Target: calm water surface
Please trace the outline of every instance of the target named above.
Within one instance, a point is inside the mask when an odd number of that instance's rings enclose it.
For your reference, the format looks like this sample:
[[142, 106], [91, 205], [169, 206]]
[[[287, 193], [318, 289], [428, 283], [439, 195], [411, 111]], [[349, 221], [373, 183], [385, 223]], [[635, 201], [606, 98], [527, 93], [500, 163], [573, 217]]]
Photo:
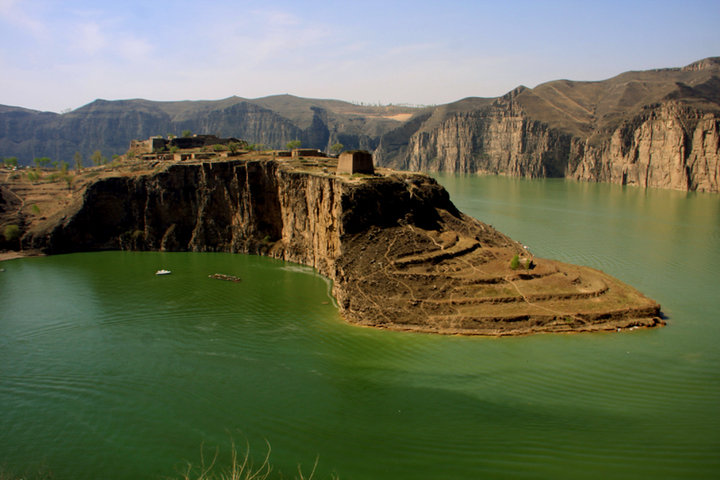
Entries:
[[[607, 334], [543, 335], [503, 339], [450, 337], [380, 331], [344, 325], [328, 292], [328, 282], [308, 268], [257, 257], [223, 254], [107, 252], [24, 259], [3, 263], [0, 275], [0, 466], [18, 472], [49, 468], [57, 479], [129, 479], [174, 477], [188, 462], [199, 463], [201, 447], [209, 458], [219, 446], [221, 462], [227, 458], [230, 440], [250, 444], [253, 458], [260, 462], [270, 442], [275, 471], [292, 476], [301, 462], [307, 472], [319, 455], [319, 479], [336, 472], [342, 479], [605, 478], [720, 478], [720, 197], [549, 180], [529, 181], [492, 177], [438, 176], [459, 208], [527, 244], [536, 255], [597, 267], [630, 283], [661, 303], [669, 325], [662, 329]], [[242, 283], [211, 280], [206, 275], [217, 272], [238, 275]], [[155, 277], [158, 268], [171, 268], [173, 275]]]

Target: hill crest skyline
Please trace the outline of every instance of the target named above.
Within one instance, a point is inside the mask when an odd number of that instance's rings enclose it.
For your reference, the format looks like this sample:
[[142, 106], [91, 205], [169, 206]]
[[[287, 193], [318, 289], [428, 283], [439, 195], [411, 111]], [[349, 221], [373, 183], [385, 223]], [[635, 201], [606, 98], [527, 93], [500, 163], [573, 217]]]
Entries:
[[530, 87], [520, 84], [501, 95], [493, 96], [471, 95], [446, 103], [408, 104], [400, 102], [378, 103], [355, 101], [336, 98], [322, 98], [306, 97], [289, 93], [279, 93], [256, 97], [246, 97], [235, 94], [230, 96], [216, 99], [205, 98], [170, 100], [155, 100], [143, 97], [125, 98], [97, 98], [74, 109], [65, 109], [58, 112], [51, 110], [36, 109], [18, 105], [0, 104], [0, 109], [21, 109], [35, 112], [63, 114], [72, 113], [100, 102], [151, 102], [158, 105], [169, 104], [196, 103], [216, 104], [229, 101], [248, 101], [253, 102], [283, 98], [291, 98], [305, 100], [327, 102], [341, 102], [360, 107], [397, 107], [417, 109], [453, 104], [470, 99], [496, 99], [521, 89], [533, 90], [543, 86], [557, 82], [570, 82], [578, 84], [597, 83], [605, 82], [629, 74], [671, 72], [683, 72], [720, 69], [720, 56], [710, 56], [692, 62], [682, 67], [667, 67], [643, 70], [629, 70], [607, 78], [598, 80], [576, 80], [565, 78], [560, 78], [539, 83], [534, 87]]

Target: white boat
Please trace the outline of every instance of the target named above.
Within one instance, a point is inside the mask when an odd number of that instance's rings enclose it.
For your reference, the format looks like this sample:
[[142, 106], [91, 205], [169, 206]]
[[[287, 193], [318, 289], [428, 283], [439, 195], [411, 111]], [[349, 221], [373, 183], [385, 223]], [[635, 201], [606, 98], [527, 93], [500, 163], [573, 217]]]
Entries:
[[157, 271], [156, 270], [156, 275], [167, 275], [171, 274], [171, 271], [169, 270], [162, 269]]

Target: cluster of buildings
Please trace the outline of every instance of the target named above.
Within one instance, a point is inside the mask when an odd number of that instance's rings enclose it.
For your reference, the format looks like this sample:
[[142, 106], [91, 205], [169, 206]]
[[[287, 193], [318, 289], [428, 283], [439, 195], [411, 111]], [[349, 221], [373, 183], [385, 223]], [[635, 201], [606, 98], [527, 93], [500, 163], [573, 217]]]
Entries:
[[[177, 137], [166, 139], [162, 137], [152, 137], [146, 140], [131, 140], [129, 152], [146, 160], [172, 160], [176, 161], [199, 160], [227, 157], [246, 153], [249, 145], [246, 141], [234, 138], [223, 138], [213, 135], [194, 135], [190, 137]], [[354, 174], [354, 173], [373, 174], [374, 170], [372, 154], [366, 151], [348, 151], [340, 154], [338, 158], [337, 173]], [[297, 148], [290, 150], [276, 150], [272, 152], [274, 157], [279, 158], [285, 157], [296, 160], [307, 157], [328, 157], [325, 153], [317, 149]]]

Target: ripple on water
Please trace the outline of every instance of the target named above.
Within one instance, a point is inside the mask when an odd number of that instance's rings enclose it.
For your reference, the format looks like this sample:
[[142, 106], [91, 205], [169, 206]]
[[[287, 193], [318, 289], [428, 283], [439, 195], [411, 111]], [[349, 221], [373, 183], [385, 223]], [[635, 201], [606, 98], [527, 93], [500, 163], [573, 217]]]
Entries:
[[[683, 462], [688, 473], [706, 474], [715, 464], [708, 460], [717, 443], [717, 355], [699, 349], [700, 334], [670, 327], [645, 334], [542, 336], [509, 339], [443, 337], [362, 328], [345, 324], [328, 299], [329, 282], [306, 269], [254, 257], [109, 253], [39, 259], [31, 267], [53, 266], [42, 282], [49, 292], [62, 285], [52, 305], [36, 305], [32, 317], [23, 290], [32, 290], [37, 273], [29, 266], [0, 295], [4, 310], [0, 319], [0, 396], [4, 410], [0, 448], [19, 457], [26, 451], [58, 452], [53, 458], [78, 459], [97, 448], [97, 464], [132, 462], [138, 469], [118, 478], [137, 478], [152, 470], [172, 475], [171, 466], [196, 458], [199, 445], [206, 440], [226, 442], [228, 431], [270, 441], [279, 461], [291, 468], [320, 454], [320, 464], [332, 465], [343, 478], [400, 478], [421, 470], [427, 478], [525, 477], [572, 478], [594, 470], [601, 476], [681, 475]], [[641, 271], [642, 262], [578, 248], [573, 261]], [[242, 277], [240, 284], [207, 279], [215, 271]], [[160, 279], [151, 273], [166, 264], [174, 274]], [[682, 264], [669, 255], [668, 267], [680, 276]], [[682, 345], [675, 331], [689, 337]], [[71, 461], [63, 468], [76, 474]], [[101, 477], [102, 465], [93, 472]]]

